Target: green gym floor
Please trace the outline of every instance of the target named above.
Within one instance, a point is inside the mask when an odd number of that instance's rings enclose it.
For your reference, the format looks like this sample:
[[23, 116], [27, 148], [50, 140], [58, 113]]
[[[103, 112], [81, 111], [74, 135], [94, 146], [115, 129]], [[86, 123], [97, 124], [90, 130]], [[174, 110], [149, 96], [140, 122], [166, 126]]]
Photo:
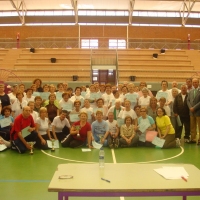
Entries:
[[[52, 153], [50, 150], [43, 151], [36, 149], [34, 151], [34, 155], [29, 155], [29, 152], [22, 154], [18, 154], [17, 152], [10, 150], [0, 152], [0, 200], [9, 200], [13, 199], [18, 200], [57, 200], [57, 193], [52, 192], [48, 192], [48, 186], [53, 175], [58, 165], [68, 163], [97, 163], [99, 150], [93, 148], [91, 152], [82, 152], [81, 148], [74, 149], [66, 148], [61, 148]], [[128, 148], [112, 150], [108, 148], [105, 148], [105, 163], [139, 163], [143, 164], [152, 162], [157, 163], [189, 163], [194, 165], [200, 169], [200, 147], [195, 144], [184, 144], [181, 148], [171, 149], [159, 149], [139, 147], [140, 148]], [[183, 197], [139, 197], [111, 198], [109, 197], [110, 200], [158, 200], [167, 200], [171, 199], [176, 200], [181, 200]], [[98, 198], [86, 197], [82, 198], [78, 197], [71, 197], [70, 200], [96, 200], [109, 199], [107, 198]], [[199, 200], [200, 197], [188, 197], [187, 200]], [[92, 182], [92, 177], [90, 177], [90, 178]]]

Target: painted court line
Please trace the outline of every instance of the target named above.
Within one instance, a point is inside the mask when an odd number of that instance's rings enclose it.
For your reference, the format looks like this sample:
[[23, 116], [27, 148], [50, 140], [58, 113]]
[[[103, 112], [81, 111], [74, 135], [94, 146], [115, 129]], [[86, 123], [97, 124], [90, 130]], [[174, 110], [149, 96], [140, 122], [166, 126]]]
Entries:
[[19, 182], [24, 183], [22, 182], [29, 183], [35, 183], [35, 182], [39, 183], [42, 182], [40, 183], [47, 182], [49, 183], [51, 180], [0, 180], [0, 182], [17, 182], [21, 183]]

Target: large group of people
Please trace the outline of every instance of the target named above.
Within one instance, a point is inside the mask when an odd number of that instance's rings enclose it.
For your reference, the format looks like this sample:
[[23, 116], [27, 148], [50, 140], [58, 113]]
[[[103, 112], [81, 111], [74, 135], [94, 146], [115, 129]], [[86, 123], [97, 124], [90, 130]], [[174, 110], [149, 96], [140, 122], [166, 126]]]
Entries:
[[171, 90], [166, 80], [161, 81], [161, 89], [154, 95], [147, 86], [146, 82], [140, 82], [139, 86], [131, 82], [126, 82], [116, 85], [95, 83], [90, 85], [78, 87], [74, 89], [70, 88], [67, 83], [60, 83], [56, 86], [52, 84], [43, 84], [40, 79], [34, 80], [30, 88], [25, 88], [25, 84], [13, 85], [12, 90], [7, 95], [5, 92], [5, 87], [4, 83], [0, 83], [0, 107], [1, 111], [0, 122], [0, 143], [23, 154], [27, 149], [33, 148], [30, 142], [34, 142], [34, 147], [42, 149], [48, 149], [47, 140], [58, 140], [62, 147], [69, 147], [73, 148], [85, 145], [93, 149], [93, 142], [99, 143], [110, 148], [129, 147], [143, 146], [152, 147], [158, 147], [151, 141], [146, 140], [147, 134], [156, 133], [155, 137], [164, 141], [162, 148], [175, 148], [181, 145], [180, 140], [182, 136], [184, 125], [184, 143], [198, 143], [197, 135], [198, 127], [200, 127], [200, 95], [199, 82], [198, 78], [188, 78], [185, 83], [178, 88], [177, 82], [173, 80]]

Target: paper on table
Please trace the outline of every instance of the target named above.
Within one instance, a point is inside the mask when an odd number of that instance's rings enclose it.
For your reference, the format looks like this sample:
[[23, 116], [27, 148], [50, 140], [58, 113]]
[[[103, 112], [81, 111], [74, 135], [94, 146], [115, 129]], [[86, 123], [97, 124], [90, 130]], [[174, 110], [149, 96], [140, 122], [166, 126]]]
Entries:
[[157, 137], [154, 137], [153, 142], [152, 140], [152, 144], [153, 144], [157, 146], [162, 148], [165, 142], [165, 140]]
[[82, 152], [90, 152], [91, 150], [92, 149], [82, 148]]
[[6, 149], [8, 147], [4, 144], [0, 144], [0, 151], [2, 151]]
[[29, 126], [28, 126], [22, 130], [22, 135], [24, 138], [29, 135], [32, 133], [27, 130], [31, 127]]
[[155, 169], [153, 170], [155, 171], [162, 176], [167, 179], [181, 179], [181, 177], [183, 177], [188, 178], [189, 174], [187, 172], [184, 168], [185, 167], [161, 167], [163, 168]]
[[9, 126], [10, 126], [11, 122], [12, 122], [9, 116], [8, 118], [4, 118], [0, 120], [1, 128], [3, 128]]
[[92, 143], [93, 147], [97, 149], [100, 149], [103, 145], [98, 143], [93, 140]]
[[[54, 148], [59, 148], [59, 141], [58, 140], [54, 140]], [[47, 146], [50, 148], [52, 148], [52, 141], [51, 140], [47, 140]]]

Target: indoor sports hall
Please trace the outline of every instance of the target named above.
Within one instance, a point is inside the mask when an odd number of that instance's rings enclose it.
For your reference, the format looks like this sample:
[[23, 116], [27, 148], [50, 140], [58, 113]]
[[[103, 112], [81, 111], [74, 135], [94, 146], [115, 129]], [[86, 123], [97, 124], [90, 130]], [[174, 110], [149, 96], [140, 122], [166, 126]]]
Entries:
[[[33, 80], [40, 79], [43, 85], [64, 83], [74, 90], [75, 88], [98, 83], [103, 85], [110, 84], [115, 87], [121, 84], [133, 83], [138, 89], [141, 82], [147, 82], [147, 88], [155, 95], [161, 88], [161, 81], [167, 80], [169, 89], [173, 88], [172, 83], [177, 82], [179, 88], [186, 83], [186, 79], [191, 78], [200, 79], [200, 0], [60, 0], [0, 0], [0, 84], [6, 84], [8, 90], [15, 84], [23, 84], [26, 90], [31, 87]], [[88, 147], [72, 148], [64, 148], [60, 145], [55, 151], [33, 148], [33, 155], [28, 152], [21, 154], [9, 148], [0, 152], [0, 200], [7, 200], [53, 200], [58, 199], [58, 192], [48, 191], [49, 184], [59, 165], [66, 164], [88, 164], [96, 167], [99, 162], [99, 149], [92, 148], [88, 151], [83, 151]], [[135, 182], [154, 184], [154, 178], [144, 175], [139, 166], [147, 167], [157, 164], [166, 165], [170, 164], [178, 166], [192, 165], [200, 170], [200, 155], [199, 134], [197, 129], [196, 143], [187, 143], [184, 138], [185, 134], [184, 128], [180, 139], [181, 145], [177, 148], [166, 149], [145, 147], [113, 148], [105, 147], [105, 169], [108, 164], [123, 164], [128, 166], [132, 164], [138, 167], [137, 173], [142, 177], [140, 181], [130, 172], [129, 179]], [[189, 177], [200, 177], [199, 171], [195, 175], [191, 170], [187, 182], [183, 179], [177, 180], [166, 180], [166, 188], [165, 192], [169, 190], [172, 181], [177, 181], [177, 187], [184, 184], [184, 196], [179, 195], [143, 196], [128, 197], [115, 195], [117, 191], [113, 190], [113, 197], [97, 197], [83, 197], [79, 196], [69, 197], [70, 200], [100, 200], [104, 199], [119, 200], [186, 200], [185, 196], [192, 190], [185, 187], [195, 179]], [[83, 184], [90, 183], [95, 185], [96, 176], [90, 176], [79, 180]], [[200, 200], [200, 179], [199, 184], [196, 195], [188, 195], [187, 200]], [[73, 175], [76, 180], [76, 174], [71, 174], [67, 170], [64, 175]], [[116, 177], [120, 173], [125, 173], [126, 167], [124, 171], [116, 171]], [[117, 184], [124, 183], [122, 178]], [[66, 184], [70, 184], [70, 180], [65, 180]], [[109, 183], [102, 183], [107, 185], [109, 190]]]

